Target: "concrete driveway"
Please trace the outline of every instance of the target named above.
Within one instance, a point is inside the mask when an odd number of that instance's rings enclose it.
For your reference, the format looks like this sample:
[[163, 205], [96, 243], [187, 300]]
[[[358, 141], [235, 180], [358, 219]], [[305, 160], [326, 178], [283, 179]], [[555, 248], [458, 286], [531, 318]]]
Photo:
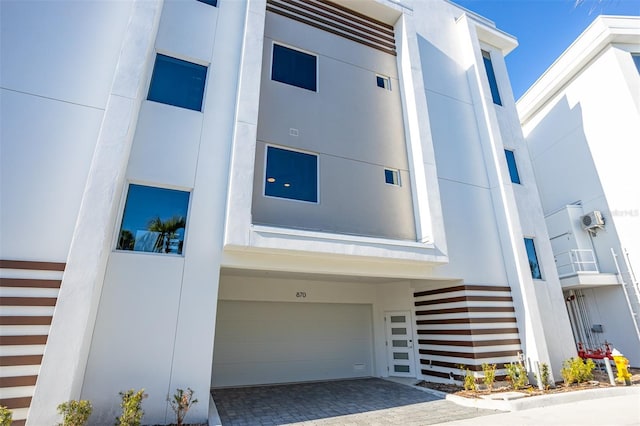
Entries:
[[449, 421], [466, 419], [495, 413], [498, 411], [458, 406], [432, 393], [401, 384], [377, 378], [360, 379], [237, 388], [213, 389], [212, 394], [223, 426], [281, 425], [286, 424], [317, 425], [427, 425]]

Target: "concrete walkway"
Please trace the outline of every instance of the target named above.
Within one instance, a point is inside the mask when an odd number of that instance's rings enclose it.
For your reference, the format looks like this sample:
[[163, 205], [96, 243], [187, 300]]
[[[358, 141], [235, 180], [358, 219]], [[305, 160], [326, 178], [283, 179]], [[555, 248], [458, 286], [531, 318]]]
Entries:
[[465, 419], [496, 413], [498, 411], [461, 406], [446, 400], [439, 395], [401, 384], [375, 378], [239, 388], [216, 389], [211, 392], [223, 426], [285, 425], [283, 424], [332, 426], [355, 425], [428, 425], [447, 421]]

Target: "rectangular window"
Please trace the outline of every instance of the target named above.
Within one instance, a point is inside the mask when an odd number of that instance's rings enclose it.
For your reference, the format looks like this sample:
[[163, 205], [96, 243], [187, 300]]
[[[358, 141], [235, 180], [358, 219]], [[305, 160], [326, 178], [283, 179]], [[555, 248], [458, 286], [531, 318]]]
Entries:
[[532, 278], [537, 279], [542, 279], [540, 267], [537, 256], [533, 238], [524, 238], [524, 241], [526, 249], [529, 264], [532, 276]]
[[217, 6], [217, 0], [197, 0], [203, 3], [205, 3], [215, 7]]
[[488, 79], [493, 100], [494, 104], [502, 105], [498, 89], [497, 81], [489, 52], [483, 50], [482, 55], [486, 72]]
[[316, 91], [317, 87], [317, 66], [316, 68], [317, 57], [312, 55], [277, 44], [273, 44], [272, 72], [271, 76], [272, 80], [284, 83], [312, 91]]
[[509, 172], [510, 176], [511, 182], [519, 184], [521, 183], [516, 163], [514, 151], [509, 150], [505, 149], [505, 154]]
[[186, 224], [187, 211], [189, 202], [189, 192], [131, 184], [128, 191], [117, 245], [116, 249], [147, 252], [182, 254]]
[[389, 90], [391, 90], [390, 82], [390, 78], [378, 75], [376, 77], [376, 83], [378, 87], [383, 88]]
[[638, 54], [632, 54], [632, 58], [637, 69], [640, 74], [640, 53]]
[[265, 181], [265, 195], [282, 198], [311, 202], [318, 202], [318, 157], [315, 155], [268, 146], [267, 151]]
[[207, 67], [160, 54], [157, 54], [150, 86], [147, 99], [153, 101], [198, 111], [201, 111], [206, 77], [207, 71]]
[[400, 186], [399, 177], [399, 173], [397, 170], [385, 169], [385, 181], [387, 184], [396, 185]]

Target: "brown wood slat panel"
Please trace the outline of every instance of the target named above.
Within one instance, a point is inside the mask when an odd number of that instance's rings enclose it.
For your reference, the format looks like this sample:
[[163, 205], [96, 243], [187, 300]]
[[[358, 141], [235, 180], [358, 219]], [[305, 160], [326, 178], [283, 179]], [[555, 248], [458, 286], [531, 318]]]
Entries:
[[33, 375], [31, 376], [27, 376], [5, 377], [0, 377], [0, 388], [14, 387], [23, 386], [32, 386], [36, 384], [37, 379], [37, 375]]
[[436, 315], [440, 314], [459, 313], [482, 312], [514, 312], [514, 308], [512, 306], [506, 307], [470, 307], [466, 307], [437, 309], [430, 310], [416, 311], [416, 316]]
[[51, 307], [55, 306], [57, 298], [45, 297], [0, 297], [0, 306], [51, 306]]
[[447, 368], [459, 369], [460, 364], [466, 369], [473, 371], [482, 371], [482, 366], [480, 365], [457, 363], [443, 361], [435, 360], [429, 360], [421, 359], [420, 364], [424, 365], [428, 365]]
[[429, 376], [449, 379], [450, 375], [447, 373], [438, 371], [421, 369], [421, 371], [423, 375]]
[[483, 352], [474, 353], [462, 352], [445, 351], [425, 349], [419, 349], [419, 353], [423, 355], [441, 356], [448, 357], [453, 357], [473, 359], [477, 359], [496, 358], [506, 357], [517, 356], [519, 350], [505, 351]]
[[423, 335], [488, 335], [503, 334], [518, 333], [518, 328], [489, 328], [487, 329], [476, 329], [454, 330], [418, 330], [416, 334]]
[[414, 297], [419, 297], [438, 294], [448, 293], [458, 291], [490, 291], [509, 292], [511, 291], [510, 287], [506, 286], [493, 286], [471, 285], [461, 285], [439, 289], [416, 292], [414, 293]]
[[0, 336], [0, 345], [6, 345], [4, 346], [15, 345], [37, 345], [46, 344], [48, 337], [47, 335], [24, 335], [20, 336]]
[[25, 261], [13, 260], [0, 260], [0, 268], [11, 269], [43, 270], [56, 271], [64, 271], [66, 265], [65, 263], [53, 262]]
[[60, 288], [61, 284], [61, 280], [37, 279], [15, 278], [0, 278], [0, 287], [12, 287], [45, 288]]
[[7, 366], [30, 365], [40, 365], [42, 360], [43, 355], [21, 355], [17, 356], [0, 356], [0, 366]]
[[0, 316], [0, 325], [50, 325], [52, 321], [52, 316]]
[[394, 27], [388, 24], [362, 14], [356, 11], [347, 8], [332, 2], [325, 0], [316, 0], [316, 3], [321, 3], [332, 9], [340, 10], [349, 15], [348, 18], [355, 19], [352, 17], [359, 17], [365, 21], [393, 32]]
[[[379, 39], [389, 41], [395, 48], [395, 40], [393, 31], [389, 31], [373, 25], [369, 22], [365, 22], [345, 16], [342, 14], [333, 13], [329, 11], [321, 5], [305, 0], [268, 0], [268, 3], [282, 7], [281, 3], [287, 3], [297, 8], [305, 10], [315, 15], [318, 15], [328, 19], [328, 20], [337, 22], [345, 26], [352, 27], [357, 31], [366, 33], [375, 37], [372, 41]], [[354, 22], [360, 25], [362, 26], [354, 26]], [[312, 16], [306, 16], [312, 19]]]
[[520, 344], [520, 339], [502, 339], [492, 340], [470, 341], [448, 340], [420, 339], [417, 343], [426, 345], [447, 346], [479, 347], [488, 346], [498, 346], [516, 344]]
[[0, 399], [0, 404], [10, 409], [29, 408], [32, 397], [19, 397], [17, 398], [8, 398]]
[[461, 302], [476, 301], [499, 302], [512, 302], [512, 296], [472, 296], [466, 295], [464, 296], [452, 297], [448, 298], [438, 299], [423, 301], [419, 301], [415, 302], [415, 306], [419, 306], [434, 305], [448, 303]]
[[509, 323], [516, 323], [515, 317], [493, 318], [472, 318], [467, 317], [467, 318], [444, 319], [424, 320], [417, 320], [415, 324], [422, 325], [431, 325], [454, 324], [468, 324]]
[[385, 48], [372, 43], [366, 42], [360, 39], [348, 35], [335, 30], [331, 29], [319, 24], [314, 21], [307, 19], [302, 18], [296, 15], [276, 8], [269, 5], [267, 5], [266, 10], [280, 15], [285, 17], [328, 32], [333, 34], [370, 47], [395, 56], [397, 55], [396, 51]]

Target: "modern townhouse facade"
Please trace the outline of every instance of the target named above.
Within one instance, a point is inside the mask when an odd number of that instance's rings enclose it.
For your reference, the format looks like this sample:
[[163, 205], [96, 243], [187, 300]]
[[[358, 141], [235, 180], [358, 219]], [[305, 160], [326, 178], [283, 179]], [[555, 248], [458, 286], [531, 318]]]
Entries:
[[624, 354], [633, 366], [640, 366], [640, 290], [638, 284], [640, 265], [640, 201], [637, 141], [640, 130], [640, 18], [628, 16], [599, 16], [518, 101], [517, 106], [531, 156], [558, 270], [576, 342], [591, 350], [599, 349], [607, 342]]
[[172, 421], [166, 398], [177, 388], [191, 387], [202, 402], [189, 412], [191, 422], [204, 422], [214, 410], [209, 388], [377, 376], [403, 376], [445, 382], [459, 377], [461, 364], [478, 373], [483, 362], [502, 364], [523, 359], [532, 378], [541, 362], [550, 365], [557, 379], [561, 362], [576, 353], [543, 213], [503, 59], [518, 43], [486, 20], [448, 1], [330, 0], [143, 0], [122, 2], [2, 2], [2, 144], [1, 221], [3, 402], [14, 410], [15, 424], [54, 425], [57, 404], [70, 399], [90, 399], [94, 404], [93, 424], [109, 424], [119, 411], [118, 391], [145, 388], [145, 423], [166, 424]]

